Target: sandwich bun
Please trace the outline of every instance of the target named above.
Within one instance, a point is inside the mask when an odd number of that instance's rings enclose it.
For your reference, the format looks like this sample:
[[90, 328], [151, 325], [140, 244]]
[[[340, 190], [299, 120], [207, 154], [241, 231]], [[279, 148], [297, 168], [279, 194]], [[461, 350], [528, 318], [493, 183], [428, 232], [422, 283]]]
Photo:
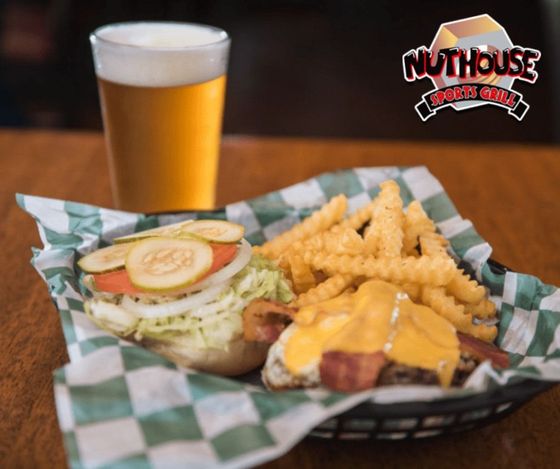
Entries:
[[182, 367], [195, 369], [199, 371], [217, 374], [224, 376], [234, 376], [246, 373], [260, 366], [266, 360], [269, 344], [253, 342], [247, 342], [240, 337], [229, 342], [227, 350], [211, 348], [199, 349], [188, 347], [178, 343], [159, 341], [145, 339], [141, 342], [146, 348], [161, 355]]
[[107, 299], [97, 298], [84, 301], [84, 306], [90, 317], [98, 326], [125, 339], [138, 344], [168, 359], [181, 367], [227, 376], [241, 375], [256, 368], [264, 363], [270, 344], [258, 342], [246, 342], [241, 335], [233, 335], [224, 348], [201, 348], [195, 341], [191, 340], [189, 334], [176, 335], [172, 340], [157, 339], [146, 337], [139, 339], [130, 330], [130, 326], [137, 320], [134, 314]]

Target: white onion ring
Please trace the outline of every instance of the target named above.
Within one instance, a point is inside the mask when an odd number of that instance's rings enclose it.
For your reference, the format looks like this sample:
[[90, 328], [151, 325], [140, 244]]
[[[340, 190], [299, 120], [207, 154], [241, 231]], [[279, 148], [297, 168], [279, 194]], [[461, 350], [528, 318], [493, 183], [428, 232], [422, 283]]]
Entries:
[[251, 259], [252, 255], [252, 249], [250, 244], [244, 239], [242, 239], [238, 252], [235, 258], [227, 265], [201, 281], [184, 290], [184, 292], [188, 294], [193, 292], [200, 291], [215, 285], [221, 284], [235, 275], [247, 265]]
[[205, 289], [199, 293], [192, 294], [179, 300], [155, 305], [144, 304], [140, 302], [136, 302], [128, 296], [124, 295], [122, 301], [121, 306], [141, 318], [157, 318], [181, 315], [185, 313], [185, 311], [193, 309], [208, 303], [212, 301], [230, 286], [230, 282], [227, 281], [220, 284]]

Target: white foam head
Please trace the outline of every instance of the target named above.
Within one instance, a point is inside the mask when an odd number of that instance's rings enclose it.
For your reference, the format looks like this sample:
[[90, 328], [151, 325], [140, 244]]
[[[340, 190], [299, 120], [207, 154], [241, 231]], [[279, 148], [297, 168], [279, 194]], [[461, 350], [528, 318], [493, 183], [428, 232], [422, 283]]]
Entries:
[[112, 82], [136, 86], [161, 87], [200, 83], [216, 78], [226, 73], [230, 39], [225, 31], [209, 26], [185, 23], [141, 22], [137, 23], [123, 23], [105, 26], [98, 29], [90, 36], [97, 76]]

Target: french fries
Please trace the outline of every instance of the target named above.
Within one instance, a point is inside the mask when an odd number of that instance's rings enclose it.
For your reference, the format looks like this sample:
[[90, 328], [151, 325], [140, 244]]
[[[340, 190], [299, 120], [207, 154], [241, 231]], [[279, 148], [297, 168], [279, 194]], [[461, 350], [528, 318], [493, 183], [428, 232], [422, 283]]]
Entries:
[[414, 255], [419, 253], [417, 249], [419, 242], [420, 235], [428, 233], [436, 233], [435, 223], [427, 216], [419, 202], [415, 200], [410, 203], [406, 210], [404, 225], [403, 248], [404, 254], [409, 255]]
[[448, 293], [452, 295], [459, 300], [472, 305], [478, 304], [485, 299], [486, 292], [483, 286], [479, 285], [475, 280], [473, 280], [461, 270], [457, 270], [453, 278], [446, 287]]
[[[293, 306], [301, 307], [331, 299], [369, 279], [380, 279], [399, 285], [412, 301], [428, 306], [455, 326], [457, 330], [486, 341], [493, 341], [497, 334], [497, 328], [483, 323], [477, 324], [472, 319], [493, 319], [496, 315], [496, 305], [488, 300], [485, 288], [459, 269], [447, 251], [448, 241], [437, 231], [435, 223], [429, 218], [418, 201], [412, 201], [404, 211], [398, 184], [392, 180], [382, 182], [379, 196], [344, 219], [347, 203], [346, 196], [340, 195], [333, 198], [319, 210], [287, 231], [253, 250], [278, 262], [292, 281], [297, 297], [293, 302]], [[363, 229], [363, 235], [358, 234]]]
[[475, 317], [479, 319], [493, 319], [496, 315], [496, 305], [491, 301], [487, 299], [483, 299], [480, 303], [474, 304], [465, 304], [465, 312], [471, 314]]
[[369, 229], [365, 233], [365, 242], [366, 252], [384, 258], [393, 258], [400, 257], [403, 243], [403, 226], [404, 216], [402, 210], [403, 205], [398, 184], [392, 180], [381, 183], [381, 191], [377, 198], [378, 202], [374, 207]]
[[268, 242], [259, 247], [254, 248], [254, 251], [270, 258], [275, 258], [280, 256], [282, 252], [291, 246], [294, 242], [306, 239], [328, 229], [333, 225], [341, 220], [347, 208], [347, 200], [345, 196], [341, 194], [333, 198], [319, 210], [315, 212], [309, 217], [305, 219], [300, 223]]
[[353, 228], [342, 228], [335, 231], [327, 231], [319, 234], [309, 239], [302, 248], [307, 250], [318, 251], [324, 251], [339, 255], [358, 255], [364, 252], [364, 240]]
[[290, 256], [288, 260], [291, 272], [293, 286], [296, 294], [304, 293], [316, 286], [315, 276], [313, 274], [308, 264], [305, 263], [301, 255], [295, 254]]
[[419, 258], [410, 257], [376, 258], [372, 256], [351, 256], [345, 255], [341, 256], [320, 252], [309, 251], [304, 254], [303, 260], [316, 270], [321, 270], [330, 274], [349, 274], [355, 277], [361, 276], [371, 278], [375, 278], [399, 284], [418, 282], [436, 286], [445, 285], [450, 281], [454, 273], [455, 265], [451, 259], [435, 258], [431, 259], [426, 256]]
[[352, 275], [336, 274], [321, 283], [317, 286], [298, 296], [297, 299], [293, 302], [293, 306], [301, 307], [325, 301], [335, 297], [339, 295], [351, 285], [353, 279]]

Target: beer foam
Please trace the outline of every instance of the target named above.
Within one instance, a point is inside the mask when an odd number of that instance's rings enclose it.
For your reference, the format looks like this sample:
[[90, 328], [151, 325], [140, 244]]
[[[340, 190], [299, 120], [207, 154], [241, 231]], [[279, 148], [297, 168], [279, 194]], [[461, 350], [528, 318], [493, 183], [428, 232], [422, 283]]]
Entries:
[[97, 76], [106, 80], [126, 85], [152, 87], [177, 86], [205, 82], [225, 74], [230, 41], [226, 33], [220, 29], [202, 25], [174, 23], [123, 23], [103, 27], [95, 31], [90, 37], [93, 50], [95, 68]]

